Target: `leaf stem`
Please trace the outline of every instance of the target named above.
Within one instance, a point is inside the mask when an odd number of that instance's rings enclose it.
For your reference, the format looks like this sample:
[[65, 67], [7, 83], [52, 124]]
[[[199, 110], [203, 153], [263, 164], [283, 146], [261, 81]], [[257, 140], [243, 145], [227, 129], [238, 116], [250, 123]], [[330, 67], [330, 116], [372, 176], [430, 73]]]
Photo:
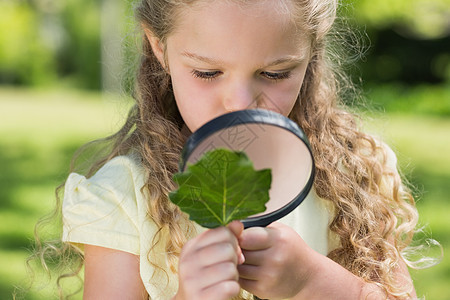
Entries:
[[223, 177], [223, 196], [222, 215], [222, 221], [223, 225], [226, 225], [227, 223], [226, 213], [227, 197], [227, 180], [226, 176], [228, 168], [228, 161], [225, 161], [224, 164], [224, 169], [222, 179]]

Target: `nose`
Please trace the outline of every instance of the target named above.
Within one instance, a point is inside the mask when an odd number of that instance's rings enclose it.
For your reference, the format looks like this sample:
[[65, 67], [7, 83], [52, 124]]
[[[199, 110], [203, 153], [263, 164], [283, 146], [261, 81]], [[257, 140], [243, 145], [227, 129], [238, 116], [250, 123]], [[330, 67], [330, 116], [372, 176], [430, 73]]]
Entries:
[[248, 109], [257, 108], [258, 105], [257, 100], [257, 89], [255, 85], [248, 81], [241, 80], [227, 86], [224, 93], [223, 98], [223, 107], [227, 112]]

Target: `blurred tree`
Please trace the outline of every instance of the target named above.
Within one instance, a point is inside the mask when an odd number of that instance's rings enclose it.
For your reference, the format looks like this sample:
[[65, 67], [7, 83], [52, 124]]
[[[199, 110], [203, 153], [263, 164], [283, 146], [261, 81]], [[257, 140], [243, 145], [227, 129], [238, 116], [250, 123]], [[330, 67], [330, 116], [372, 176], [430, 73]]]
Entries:
[[365, 60], [360, 65], [363, 74], [356, 74], [366, 81], [381, 82], [394, 82], [406, 84], [429, 83], [436, 84], [445, 82], [450, 83], [450, 0], [343, 0], [345, 5], [343, 11], [348, 16], [353, 26], [358, 27], [366, 32], [370, 41], [370, 47]]
[[56, 77], [54, 56], [56, 49], [52, 47], [52, 43], [48, 43], [45, 38], [41, 39], [41, 36], [48, 37], [46, 34], [46, 27], [40, 21], [40, 15], [35, 13], [32, 7], [26, 1], [16, 1], [0, 0], [0, 83], [17, 84], [30, 84], [35, 85], [44, 84], [52, 81]]
[[[101, 66], [100, 43], [100, 0], [65, 0], [64, 5], [59, 16], [63, 28], [67, 37], [58, 52], [57, 60], [59, 68], [58, 73], [64, 77], [73, 77], [76, 85], [86, 88], [93, 89], [99, 89], [101, 86]], [[58, 1], [56, 0], [46, 0], [49, 1]]]
[[450, 34], [450, 0], [349, 0], [343, 0], [343, 2], [352, 7], [354, 12], [353, 18], [360, 24], [364, 24], [374, 29], [381, 30], [389, 28], [393, 28], [404, 35], [416, 39], [436, 39], [445, 37]]
[[438, 84], [446, 82], [450, 83], [450, 38], [446, 37], [435, 39], [413, 39], [404, 36], [390, 28], [378, 31], [373, 31], [369, 33], [372, 44], [367, 60], [361, 63], [361, 67], [363, 71], [363, 78], [370, 81], [383, 82], [401, 82], [407, 84], [429, 83], [434, 84]]
[[[115, 89], [122, 81], [127, 88], [132, 86], [132, 75], [136, 54], [139, 48], [133, 28], [136, 24], [128, 21], [132, 16], [132, 4], [136, 0], [0, 0], [0, 84], [34, 85], [61, 84], [90, 89]], [[434, 83], [450, 82], [450, 0], [342, 0], [344, 13], [348, 14], [353, 26], [361, 28], [368, 34], [372, 45], [365, 61], [360, 64], [362, 73], [357, 75], [367, 81], [386, 82], [399, 82], [407, 84], [414, 84], [419, 82]]]
[[100, 31], [99, 10], [100, 0], [67, 0], [63, 1], [53, 0], [0, 0], [0, 83], [24, 85], [38, 85], [54, 83], [60, 84], [61, 79], [72, 82], [70, 84], [83, 88], [96, 89], [100, 88]]
[[102, 86], [103, 90], [111, 92], [116, 92], [120, 91], [121, 83], [121, 77], [119, 76], [122, 72], [124, 58], [122, 50], [122, 34], [121, 30], [123, 26], [123, 20], [125, 15], [122, 1], [109, 1], [102, 1], [100, 18], [101, 22], [101, 39], [102, 77]]

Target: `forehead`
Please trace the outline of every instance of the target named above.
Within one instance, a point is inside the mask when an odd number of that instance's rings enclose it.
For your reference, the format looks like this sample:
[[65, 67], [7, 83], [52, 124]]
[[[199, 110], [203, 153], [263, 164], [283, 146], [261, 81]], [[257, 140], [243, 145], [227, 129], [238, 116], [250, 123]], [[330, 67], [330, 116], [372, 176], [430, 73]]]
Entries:
[[275, 1], [271, 0], [253, 1], [234, 1], [216, 0], [214, 1], [200, 1], [193, 5], [183, 7], [183, 11], [178, 14], [174, 30], [167, 39], [168, 44], [172, 43], [175, 47], [186, 47], [190, 49], [180, 49], [180, 51], [212, 51], [221, 56], [236, 56], [246, 57], [270, 54], [276, 55], [277, 53], [299, 55], [301, 51], [307, 51], [310, 37], [293, 23], [291, 8], [286, 3], [291, 1]]
[[293, 16], [295, 15], [293, 6], [291, 0], [198, 0], [190, 4], [182, 6], [177, 12], [174, 26], [175, 30], [181, 28], [194, 18], [204, 18], [205, 21], [207, 17], [215, 18], [218, 17], [225, 18], [231, 21], [236, 21], [241, 17], [251, 19], [265, 19], [270, 18], [277, 21], [281, 25], [287, 26], [295, 24]]

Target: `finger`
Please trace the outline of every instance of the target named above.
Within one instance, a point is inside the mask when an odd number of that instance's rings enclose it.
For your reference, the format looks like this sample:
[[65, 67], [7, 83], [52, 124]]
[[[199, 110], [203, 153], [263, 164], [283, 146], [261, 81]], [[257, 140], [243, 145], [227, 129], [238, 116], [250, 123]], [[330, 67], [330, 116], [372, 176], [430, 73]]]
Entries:
[[196, 264], [200, 264], [202, 266], [207, 266], [212, 265], [223, 262], [231, 262], [237, 264], [239, 260], [239, 257], [237, 253], [237, 242], [233, 244], [229, 242], [224, 242], [220, 243], [216, 243], [209, 245], [197, 250], [195, 254], [194, 254], [196, 258], [195, 261]]
[[227, 242], [231, 242], [232, 244], [236, 244], [237, 248], [237, 240], [233, 233], [228, 228], [224, 227], [221, 227], [213, 229], [207, 230], [188, 242], [185, 246], [186, 249], [193, 249], [195, 252], [195, 249], [200, 249], [212, 244], [216, 243]]
[[244, 226], [242, 222], [235, 220], [227, 225], [227, 226], [236, 237], [237, 238], [239, 238], [243, 231], [244, 230]]
[[[234, 221], [227, 225], [227, 226], [234, 235], [239, 239], [244, 229], [244, 226], [242, 222], [238, 221]], [[243, 253], [242, 254], [242, 250], [238, 245], [237, 247], [237, 252], [236, 252], [238, 259], [238, 264], [243, 264], [245, 261], [245, 257]]]
[[256, 280], [252, 280], [241, 278], [238, 281], [241, 288], [255, 295], [258, 295], [259, 290], [258, 289], [260, 282]]
[[202, 274], [202, 284], [205, 288], [219, 283], [223, 281], [238, 281], [239, 275], [237, 268], [235, 263], [229, 262], [224, 262], [206, 267], [201, 270]]
[[210, 286], [206, 288], [202, 291], [202, 299], [228, 300], [229, 299], [234, 297], [238, 295], [240, 291], [240, 287], [238, 282], [236, 281], [231, 280], [229, 281], [224, 281], [212, 286]]
[[238, 248], [238, 252], [237, 254], [238, 260], [237, 264], [239, 265], [244, 264], [246, 259], [245, 256], [242, 251], [240, 247]]
[[243, 250], [243, 253], [245, 257], [245, 264], [248, 265], [261, 265], [266, 259], [267, 261], [267, 256], [271, 254], [266, 251], [268, 250], [252, 251]]
[[245, 265], [241, 265], [237, 266], [237, 269], [239, 274], [239, 278], [241, 279], [254, 280], [258, 280], [262, 269], [257, 266], [244, 264]]
[[240, 237], [239, 242], [240, 247], [244, 250], [262, 250], [270, 248], [272, 245], [272, 232], [271, 234], [272, 229], [270, 228], [257, 227], [253, 227], [243, 231]]

